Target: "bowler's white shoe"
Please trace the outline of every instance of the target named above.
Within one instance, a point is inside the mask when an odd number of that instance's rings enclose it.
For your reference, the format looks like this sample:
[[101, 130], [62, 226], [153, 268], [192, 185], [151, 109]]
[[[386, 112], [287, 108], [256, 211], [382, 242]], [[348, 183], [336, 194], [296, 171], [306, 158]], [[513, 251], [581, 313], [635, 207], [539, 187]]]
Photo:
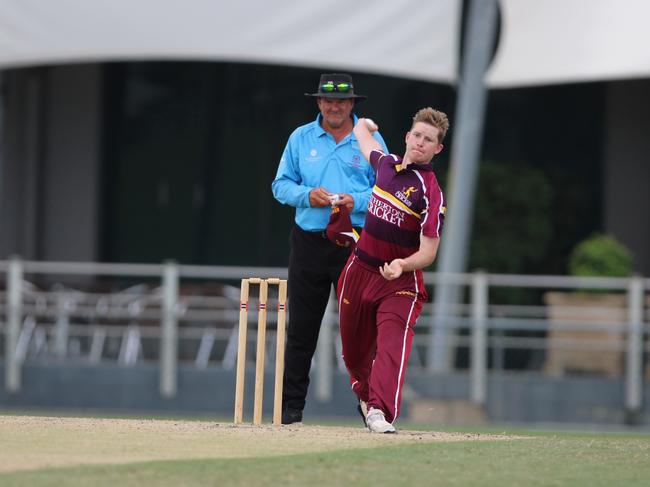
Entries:
[[357, 409], [364, 423], [364, 426], [368, 427], [367, 422], [367, 418], [368, 412], [367, 403], [359, 398], [359, 403], [357, 407]]
[[370, 408], [367, 415], [367, 424], [370, 431], [376, 433], [380, 433], [391, 434], [396, 433], [396, 431], [392, 424], [386, 421], [383, 411], [374, 408]]

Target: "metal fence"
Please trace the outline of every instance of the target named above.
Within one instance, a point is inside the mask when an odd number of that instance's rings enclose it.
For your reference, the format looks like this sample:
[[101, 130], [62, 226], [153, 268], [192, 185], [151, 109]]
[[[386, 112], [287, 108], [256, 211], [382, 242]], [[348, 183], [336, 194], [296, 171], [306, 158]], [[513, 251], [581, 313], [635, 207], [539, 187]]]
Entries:
[[[212, 367], [234, 368], [241, 277], [288, 277], [286, 268], [211, 266], [189, 266], [166, 263], [161, 265], [42, 262], [16, 260], [0, 261], [0, 276], [4, 276], [4, 289], [0, 283], [0, 336], [5, 366], [5, 386], [10, 393], [21, 389], [21, 367], [28, 362], [82, 361], [89, 366], [111, 360], [125, 367], [152, 360], [160, 364], [160, 394], [166, 398], [176, 395], [176, 377], [179, 361], [201, 369]], [[447, 305], [443, 314], [434, 311], [432, 303], [425, 306], [416, 328], [409, 368], [432, 374], [431, 353], [437, 329], [446, 329], [447, 345], [455, 351], [449, 369], [466, 370], [470, 377], [469, 399], [479, 405], [486, 401], [488, 374], [504, 370], [553, 375], [590, 374], [625, 377], [625, 405], [630, 410], [640, 409], [645, 375], [650, 375], [644, 359], [650, 350], [648, 318], [650, 278], [582, 278], [555, 276], [500, 275], [481, 273], [443, 275], [425, 272], [425, 283], [431, 295], [436, 282], [459, 287], [459, 302]], [[343, 371], [338, 334], [336, 301], [333, 295], [324, 319], [313, 371], [317, 397], [329, 397], [335, 368]], [[269, 313], [269, 360], [273, 360], [275, 313]], [[273, 309], [276, 296], [269, 296], [269, 309]]]

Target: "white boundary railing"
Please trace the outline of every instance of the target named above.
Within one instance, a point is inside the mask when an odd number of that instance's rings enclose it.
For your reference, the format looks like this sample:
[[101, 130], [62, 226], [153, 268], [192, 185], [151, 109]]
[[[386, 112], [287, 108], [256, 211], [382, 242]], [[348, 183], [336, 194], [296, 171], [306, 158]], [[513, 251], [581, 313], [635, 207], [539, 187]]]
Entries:
[[[607, 289], [625, 293], [627, 302], [624, 342], [621, 347], [625, 357], [625, 403], [628, 410], [637, 411], [642, 407], [643, 381], [643, 353], [649, 351], [643, 337], [650, 332], [646, 319], [645, 293], [650, 289], [650, 280], [637, 276], [629, 278], [584, 278], [560, 276], [537, 276], [476, 273], [446, 274], [425, 273], [425, 284], [430, 286], [444, 279], [447, 284], [468, 288], [468, 302], [450, 306], [452, 312], [438, 323], [433, 323], [433, 313], [429, 313], [431, 305], [426, 306], [418, 327], [430, 325], [429, 332], [436, 326], [463, 327], [471, 332], [466, 342], [470, 352], [469, 368], [470, 386], [469, 397], [472, 402], [482, 406], [487, 398], [488, 354], [490, 344], [497, 346], [499, 342], [514, 344], [517, 339], [520, 346], [549, 347], [549, 340], [545, 338], [500, 338], [491, 336], [490, 331], [521, 329], [547, 331], [550, 323], [544, 311], [531, 306], [490, 305], [490, 290], [498, 287], [578, 290], [583, 289]], [[159, 308], [150, 318], [158, 316], [159, 328], [160, 394], [165, 397], [175, 397], [177, 379], [180, 307], [179, 292], [181, 279], [224, 281], [237, 281], [246, 276], [287, 278], [287, 268], [181, 265], [171, 262], [160, 264], [125, 264], [25, 261], [14, 258], [0, 263], [0, 275], [6, 275], [4, 331], [5, 385], [8, 392], [18, 392], [21, 388], [21, 366], [25, 353], [25, 343], [19, 343], [22, 329], [32, 325], [25, 320], [25, 275], [70, 276], [104, 276], [154, 278], [160, 279]], [[315, 362], [316, 396], [324, 400], [331, 396], [334, 364], [331, 351], [340, 347], [334, 339], [337, 320], [336, 301], [333, 295], [324, 319]], [[65, 356], [65, 331], [72, 326], [65, 318], [65, 302], [58, 312], [56, 347], [59, 355]], [[205, 367], [209, 359], [209, 351], [215, 339], [215, 331], [202, 333], [196, 364]], [[133, 339], [132, 344], [127, 340], [122, 343], [125, 363], [138, 352], [140, 330], [131, 329], [124, 335]], [[560, 323], [568, 329], [601, 330], [610, 328], [616, 323]], [[97, 329], [94, 333], [90, 356], [96, 359], [106, 334], [105, 330]], [[495, 310], [507, 309], [524, 317], [490, 316]], [[433, 333], [429, 333], [422, 338], [429, 340]]]
[[34, 274], [68, 276], [73, 275], [135, 277], [159, 277], [161, 281], [162, 298], [160, 320], [160, 392], [163, 397], [173, 397], [176, 393], [177, 352], [178, 336], [178, 314], [179, 282], [181, 278], [223, 280], [237, 280], [246, 276], [287, 278], [287, 268], [255, 267], [204, 266], [181, 265], [171, 262], [160, 264], [119, 264], [76, 262], [56, 262], [24, 261], [16, 258], [6, 261], [0, 261], [0, 273], [6, 273], [6, 290], [7, 299], [6, 310], [5, 355], [6, 359], [5, 382], [8, 392], [18, 392], [21, 387], [21, 359], [16, 355], [23, 317], [23, 283], [25, 274]]

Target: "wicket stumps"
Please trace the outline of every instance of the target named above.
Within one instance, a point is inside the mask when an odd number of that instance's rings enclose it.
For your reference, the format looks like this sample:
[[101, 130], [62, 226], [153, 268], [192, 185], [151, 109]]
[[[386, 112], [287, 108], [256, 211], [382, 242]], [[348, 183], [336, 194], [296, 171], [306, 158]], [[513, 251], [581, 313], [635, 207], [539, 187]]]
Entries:
[[264, 279], [256, 278], [249, 278], [241, 281], [239, 325], [237, 361], [235, 400], [234, 424], [242, 423], [243, 419], [244, 390], [246, 357], [249, 289], [250, 285], [259, 284], [258, 324], [256, 358], [253, 425], [262, 425], [262, 412], [266, 334], [268, 285], [278, 285], [278, 302], [276, 344], [275, 377], [274, 402], [273, 407], [273, 425], [281, 425], [282, 403], [282, 388], [283, 382], [286, 314], [287, 280], [275, 278]]

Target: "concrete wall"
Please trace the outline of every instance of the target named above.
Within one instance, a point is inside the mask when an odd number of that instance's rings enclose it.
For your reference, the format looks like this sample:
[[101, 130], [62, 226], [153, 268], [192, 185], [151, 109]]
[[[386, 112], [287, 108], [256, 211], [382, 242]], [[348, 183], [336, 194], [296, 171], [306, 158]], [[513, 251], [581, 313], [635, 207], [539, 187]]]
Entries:
[[45, 148], [43, 170], [44, 185], [43, 228], [43, 245], [41, 259], [56, 261], [94, 261], [98, 259], [97, 245], [100, 204], [100, 133], [102, 116], [101, 111], [101, 65], [76, 65], [51, 68], [48, 78], [48, 102], [46, 118]]
[[636, 259], [636, 271], [646, 276], [650, 276], [650, 220], [648, 216], [650, 212], [650, 192], [648, 188], [650, 181], [650, 80], [635, 80], [609, 83], [607, 101], [607, 121], [605, 137], [604, 200], [604, 225], [606, 231], [613, 234], [624, 243], [634, 252]]
[[37, 244], [38, 236], [40, 197], [40, 179], [42, 127], [40, 122], [43, 103], [44, 76], [42, 70], [33, 69], [4, 73], [3, 79], [4, 83], [4, 127], [2, 154], [2, 170], [0, 177], [0, 258], [13, 254], [19, 254], [27, 258], [36, 258], [38, 254]]
[[74, 65], [16, 70], [5, 73], [5, 110], [4, 119], [6, 144], [3, 153], [0, 198], [0, 259], [16, 253], [27, 259], [89, 261], [97, 260], [98, 217], [100, 213], [100, 199], [101, 98], [101, 65]]

